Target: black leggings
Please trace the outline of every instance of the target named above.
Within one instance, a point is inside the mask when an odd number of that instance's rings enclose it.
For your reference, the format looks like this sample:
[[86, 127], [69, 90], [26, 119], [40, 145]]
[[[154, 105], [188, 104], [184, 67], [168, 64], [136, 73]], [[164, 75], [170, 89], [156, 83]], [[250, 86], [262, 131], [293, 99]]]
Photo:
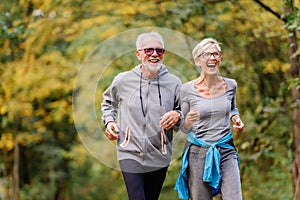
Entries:
[[126, 159], [120, 161], [120, 165], [125, 183], [127, 190], [129, 200], [158, 200], [159, 195], [164, 181], [166, 176], [166, 174], [168, 167], [160, 168], [152, 168], [143, 166], [135, 160]]

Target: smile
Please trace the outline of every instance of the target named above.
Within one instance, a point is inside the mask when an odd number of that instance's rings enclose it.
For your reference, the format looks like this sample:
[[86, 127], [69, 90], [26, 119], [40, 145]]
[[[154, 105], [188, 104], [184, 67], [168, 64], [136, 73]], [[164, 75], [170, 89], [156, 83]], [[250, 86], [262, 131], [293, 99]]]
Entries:
[[155, 63], [159, 62], [161, 60], [159, 59], [149, 59], [150, 62]]
[[207, 64], [207, 67], [210, 68], [215, 68], [216, 66], [216, 64], [214, 63], [211, 63]]

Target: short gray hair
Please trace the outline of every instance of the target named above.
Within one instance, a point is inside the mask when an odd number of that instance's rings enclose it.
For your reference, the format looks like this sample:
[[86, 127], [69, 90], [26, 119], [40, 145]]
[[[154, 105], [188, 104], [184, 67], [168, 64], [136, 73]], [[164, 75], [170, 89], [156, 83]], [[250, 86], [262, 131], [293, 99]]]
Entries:
[[209, 46], [214, 45], [217, 47], [218, 51], [222, 52], [221, 51], [220, 43], [216, 40], [212, 38], [205, 38], [196, 45], [192, 52], [193, 58], [195, 59], [205, 51]]
[[163, 38], [160, 34], [154, 31], [147, 33], [145, 33], [138, 35], [136, 42], [136, 48], [139, 49], [143, 40], [148, 37], [150, 36], [154, 36], [160, 39], [163, 46], [164, 48], [164, 43]]

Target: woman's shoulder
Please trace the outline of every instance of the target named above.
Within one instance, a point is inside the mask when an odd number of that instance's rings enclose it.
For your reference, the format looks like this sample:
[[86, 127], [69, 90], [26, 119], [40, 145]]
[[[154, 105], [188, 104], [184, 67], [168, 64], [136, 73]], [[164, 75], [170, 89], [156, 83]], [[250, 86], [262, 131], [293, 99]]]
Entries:
[[187, 90], [192, 89], [194, 84], [194, 80], [187, 82], [182, 85], [182, 90], [185, 90], [183, 89]]
[[180, 94], [183, 96], [184, 96], [194, 91], [194, 87], [193, 85], [194, 81], [190, 81], [185, 83], [184, 83], [181, 88], [180, 90]]
[[223, 78], [229, 87], [234, 88], [238, 87], [237, 86], [237, 83], [235, 79], [223, 77]]

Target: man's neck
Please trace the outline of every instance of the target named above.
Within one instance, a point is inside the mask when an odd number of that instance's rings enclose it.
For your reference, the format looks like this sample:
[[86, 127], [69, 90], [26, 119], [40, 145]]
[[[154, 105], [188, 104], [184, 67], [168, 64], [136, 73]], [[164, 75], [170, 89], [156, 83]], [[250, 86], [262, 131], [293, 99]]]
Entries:
[[141, 66], [141, 70], [145, 77], [148, 77], [146, 78], [151, 79], [155, 77], [160, 71], [161, 70], [153, 71], [149, 70], [145, 67], [142, 65]]

